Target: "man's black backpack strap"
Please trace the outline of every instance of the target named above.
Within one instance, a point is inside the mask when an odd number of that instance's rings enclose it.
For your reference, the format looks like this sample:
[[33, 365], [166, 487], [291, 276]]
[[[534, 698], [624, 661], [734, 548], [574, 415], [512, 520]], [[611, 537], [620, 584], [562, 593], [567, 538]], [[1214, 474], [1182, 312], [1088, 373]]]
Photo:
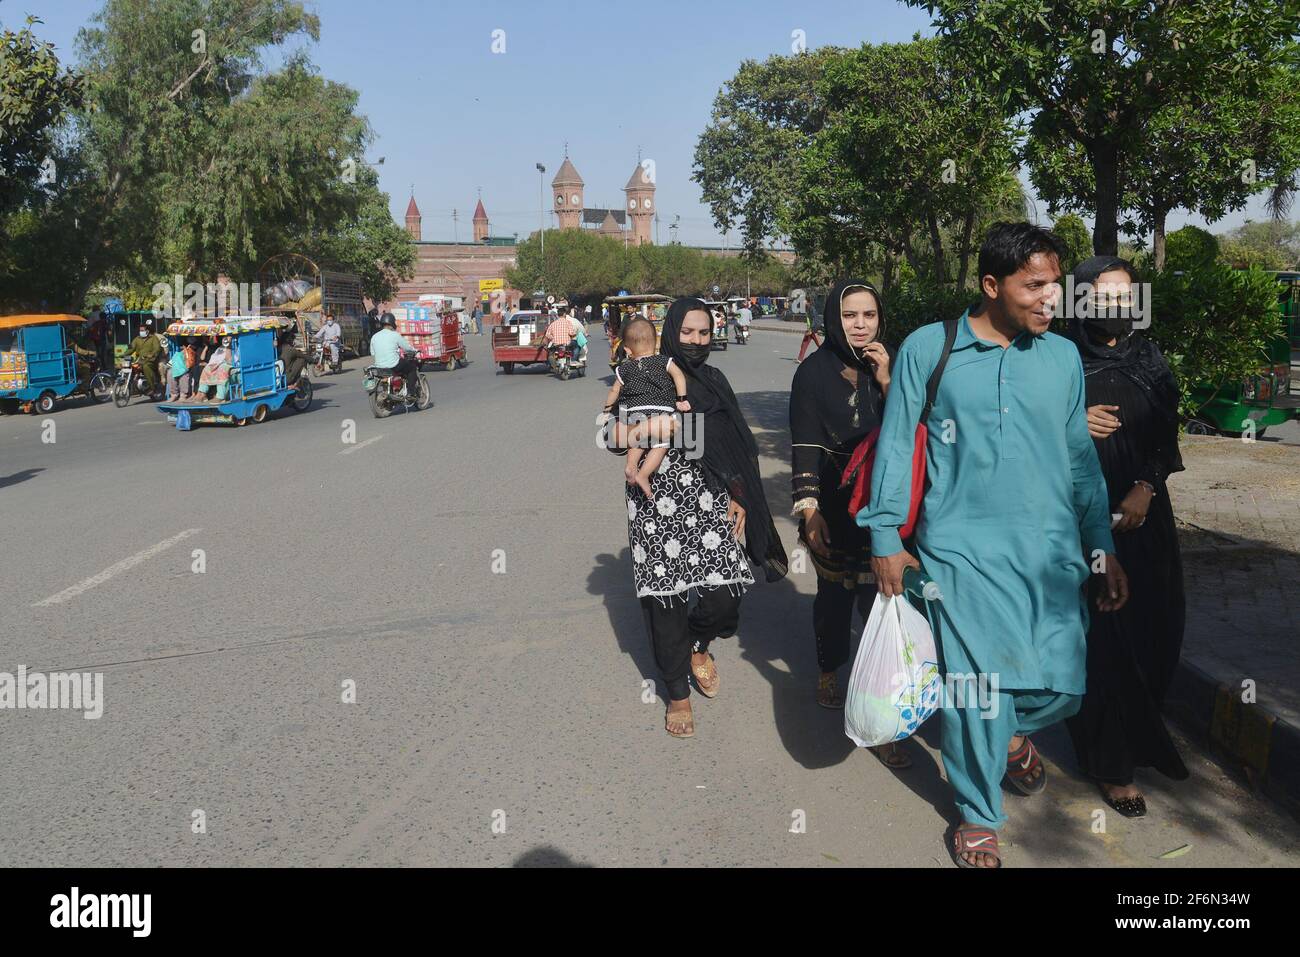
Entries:
[[926, 390], [926, 402], [920, 418], [920, 423], [925, 423], [928, 419], [934, 405], [942, 376], [955, 342], [959, 320], [944, 320], [945, 334], [944, 345], [937, 363], [928, 380]]

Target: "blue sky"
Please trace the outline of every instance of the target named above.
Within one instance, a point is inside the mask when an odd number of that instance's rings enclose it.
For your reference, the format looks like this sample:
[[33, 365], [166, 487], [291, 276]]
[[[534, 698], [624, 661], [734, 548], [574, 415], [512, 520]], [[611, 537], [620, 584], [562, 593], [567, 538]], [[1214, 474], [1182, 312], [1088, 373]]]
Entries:
[[[708, 121], [712, 100], [743, 59], [790, 52], [792, 31], [803, 30], [809, 47], [909, 40], [915, 32], [930, 33], [928, 15], [894, 0], [690, 0], [627, 2], [586, 0], [316, 0], [307, 4], [321, 17], [321, 38], [310, 53], [324, 75], [361, 91], [360, 106], [377, 134], [368, 159], [384, 158], [379, 177], [400, 222], [413, 184], [426, 239], [453, 239], [452, 209], [459, 211], [458, 237], [467, 238], [479, 186], [495, 234], [529, 233], [540, 222], [537, 162], [545, 164], [547, 185], [562, 160], [565, 146], [584, 180], [586, 206], [622, 206], [622, 189], [636, 165], [638, 148], [656, 163], [660, 243], [669, 241], [669, 222], [681, 216], [680, 241], [718, 246], [724, 242], [690, 177], [695, 140]], [[37, 31], [70, 59], [77, 31], [101, 5], [100, 0], [0, 0], [0, 22], [12, 26], [29, 12], [46, 21]], [[1258, 201], [1212, 227], [1217, 231], [1263, 215]], [[492, 53], [494, 30], [505, 30], [505, 54]], [[1170, 229], [1190, 220], [1174, 213]]]

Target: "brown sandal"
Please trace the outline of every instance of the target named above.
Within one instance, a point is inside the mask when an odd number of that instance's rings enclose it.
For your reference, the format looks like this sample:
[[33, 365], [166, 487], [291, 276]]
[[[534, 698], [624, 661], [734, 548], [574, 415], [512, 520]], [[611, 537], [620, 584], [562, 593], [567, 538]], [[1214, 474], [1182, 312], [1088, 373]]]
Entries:
[[692, 660], [691, 671], [694, 677], [697, 690], [707, 698], [713, 698], [717, 695], [720, 684], [720, 678], [715, 665], [714, 656], [710, 653], [706, 653], [709, 657], [704, 667], [697, 667]]
[[[950, 849], [955, 862], [960, 868], [975, 869], [997, 869], [1002, 866], [996, 831], [982, 825], [963, 823], [953, 829]], [[981, 853], [992, 857], [997, 863], [992, 867], [972, 863], [963, 858], [961, 854], [970, 852]]]
[[870, 748], [871, 753], [887, 767], [893, 770], [902, 770], [912, 767], [913, 763], [911, 758], [901, 750], [897, 741]]
[[844, 708], [844, 699], [838, 690], [835, 674], [826, 674], [819, 676], [817, 695], [817, 702], [819, 706], [829, 709], [839, 710]]
[[[665, 717], [665, 730], [672, 736], [678, 738], [689, 738], [694, 736], [695, 731], [692, 712], [676, 712], [668, 710]], [[684, 721], [680, 716], [675, 721], [685, 728], [681, 731], [673, 731], [674, 715], [684, 715]]]

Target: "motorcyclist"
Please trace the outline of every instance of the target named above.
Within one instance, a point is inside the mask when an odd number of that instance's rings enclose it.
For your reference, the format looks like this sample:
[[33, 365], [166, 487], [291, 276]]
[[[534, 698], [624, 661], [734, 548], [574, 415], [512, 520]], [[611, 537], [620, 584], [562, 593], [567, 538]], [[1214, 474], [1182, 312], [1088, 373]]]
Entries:
[[339, 349], [342, 332], [341, 327], [335, 318], [332, 312], [327, 312], [322, 326], [312, 338], [321, 341], [324, 348], [328, 348], [330, 355], [331, 364], [339, 364]]
[[396, 331], [396, 320], [391, 312], [385, 312], [380, 319], [380, 330], [371, 338], [371, 355], [377, 368], [390, 374], [403, 375], [406, 381], [407, 395], [413, 399], [419, 396], [419, 388], [417, 379], [418, 363], [415, 358], [416, 350], [414, 346]]
[[748, 337], [752, 320], [752, 313], [748, 303], [746, 303], [740, 308], [735, 321], [737, 328], [738, 336], [742, 335], [746, 340]]
[[147, 326], [141, 325], [138, 331], [138, 336], [130, 342], [125, 354], [137, 360], [142, 374], [148, 387], [150, 397], [156, 396], [160, 388], [159, 365], [162, 349], [157, 337], [151, 333]]
[[294, 388], [297, 384], [303, 370], [309, 358], [295, 346], [295, 334], [292, 329], [281, 335], [279, 343], [279, 357], [284, 366], [285, 382], [285, 388]]
[[544, 334], [544, 341], [548, 348], [553, 347], [571, 345], [573, 352], [573, 362], [580, 362], [585, 353], [586, 336], [581, 324], [569, 314], [569, 306], [560, 306], [556, 317], [549, 323]]

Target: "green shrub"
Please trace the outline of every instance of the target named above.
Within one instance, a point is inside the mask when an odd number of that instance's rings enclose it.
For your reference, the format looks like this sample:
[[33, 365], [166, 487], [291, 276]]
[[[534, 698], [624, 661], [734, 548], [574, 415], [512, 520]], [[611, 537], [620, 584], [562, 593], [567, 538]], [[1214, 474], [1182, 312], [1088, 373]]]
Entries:
[[958, 318], [967, 308], [979, 303], [979, 294], [969, 290], [959, 291], [950, 286], [944, 286], [918, 279], [912, 279], [893, 288], [885, 303], [885, 327], [883, 340], [892, 347], [898, 347], [907, 336], [918, 327], [931, 322]]
[[1176, 274], [1171, 267], [1154, 277], [1152, 288], [1152, 321], [1145, 334], [1160, 347], [1173, 371], [1182, 392], [1181, 412], [1185, 417], [1196, 413], [1190, 398], [1191, 389], [1199, 384], [1233, 384], [1252, 374], [1267, 362], [1269, 341], [1277, 337], [1281, 328], [1277, 305], [1278, 289], [1274, 277], [1260, 268], [1237, 270], [1218, 264], [1208, 264]]
[[1218, 239], [1214, 235], [1203, 229], [1188, 225], [1168, 234], [1166, 241], [1166, 256], [1165, 269], [1170, 270], [1192, 270], [1213, 263], [1218, 259], [1219, 251]]

